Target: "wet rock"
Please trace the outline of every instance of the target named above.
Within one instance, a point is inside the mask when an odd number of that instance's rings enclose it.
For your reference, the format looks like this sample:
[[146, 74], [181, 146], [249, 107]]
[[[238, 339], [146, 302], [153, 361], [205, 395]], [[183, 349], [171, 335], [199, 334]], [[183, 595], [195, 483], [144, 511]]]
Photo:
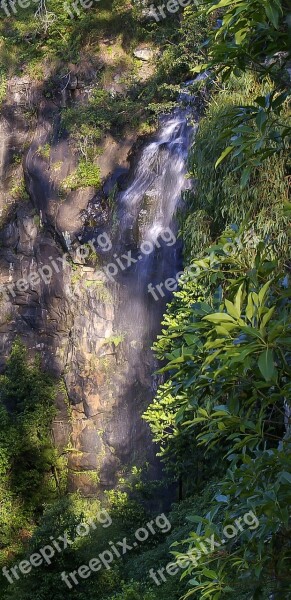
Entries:
[[105, 488], [111, 488], [115, 486], [117, 482], [117, 476], [118, 470], [121, 465], [120, 460], [115, 456], [111, 454], [107, 454], [104, 459], [102, 466], [100, 470], [100, 484]]
[[71, 460], [70, 462], [74, 464], [74, 469], [82, 471], [96, 471], [97, 474], [98, 464], [98, 460], [97, 456], [95, 452], [88, 453], [82, 452], [84, 453], [75, 454], [71, 453]]
[[77, 447], [84, 452], [90, 453], [94, 452], [96, 455], [100, 455], [104, 446], [101, 439], [100, 434], [95, 428], [92, 422], [88, 421], [84, 421], [85, 425], [84, 429], [82, 430], [77, 439]]
[[1, 245], [6, 247], [11, 248], [15, 247], [19, 238], [19, 232], [17, 226], [15, 222], [9, 222], [0, 232], [0, 241]]

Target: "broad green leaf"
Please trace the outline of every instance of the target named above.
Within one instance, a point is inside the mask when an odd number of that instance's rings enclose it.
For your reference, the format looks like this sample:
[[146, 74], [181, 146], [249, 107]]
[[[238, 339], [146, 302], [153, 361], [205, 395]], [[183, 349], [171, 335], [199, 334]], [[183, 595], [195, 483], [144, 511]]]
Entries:
[[272, 101], [272, 109], [275, 110], [282, 106], [288, 96], [288, 92], [287, 91], [278, 95], [275, 100]]
[[237, 416], [240, 407], [239, 400], [235, 394], [230, 400], [229, 403], [229, 408], [230, 412]]
[[229, 414], [229, 411], [228, 406], [224, 405], [218, 405], [214, 407], [214, 410], [217, 411], [223, 411], [225, 414]]
[[228, 314], [234, 318], [235, 319], [240, 319], [240, 315], [241, 316], [236, 307], [233, 303], [228, 300], [225, 300], [225, 304]]
[[205, 343], [204, 348], [212, 350], [220, 347], [224, 347], [225, 340], [220, 338], [221, 339], [211, 340]]
[[214, 330], [218, 333], [223, 333], [223, 332], [219, 330], [224, 330], [224, 332], [230, 332], [237, 328], [237, 323], [229, 323], [225, 322], [221, 325], [217, 325]]
[[261, 305], [264, 301], [268, 291], [272, 283], [272, 280], [270, 280], [262, 287], [258, 295], [259, 302]]
[[240, 45], [245, 39], [247, 35], [248, 31], [248, 29], [244, 28], [242, 29], [241, 29], [235, 33], [235, 41], [237, 45]]
[[215, 164], [215, 169], [217, 168], [226, 157], [227, 156], [234, 150], [234, 147], [232, 146], [228, 146], [222, 153], [218, 159]]
[[204, 568], [202, 572], [204, 573], [202, 574], [209, 578], [213, 580], [214, 580], [218, 579], [218, 575], [215, 571], [205, 568]]
[[184, 338], [188, 346], [192, 346], [197, 340], [197, 336], [193, 334], [184, 334]]
[[246, 349], [236, 353], [236, 355], [230, 360], [229, 365], [230, 366], [234, 365], [238, 363], [245, 363], [246, 358], [255, 351], [256, 347], [255, 345], [255, 347], [247, 348]]
[[205, 408], [200, 407], [198, 413], [199, 411], [199, 414], [205, 417], [208, 417], [208, 413], [207, 410], [203, 409]]
[[242, 304], [243, 292], [244, 284], [241, 284], [236, 295], [234, 303], [239, 315], [240, 317], [241, 315], [241, 310]]
[[251, 167], [246, 167], [243, 172], [241, 178], [240, 184], [242, 188], [246, 187], [246, 186], [248, 183], [251, 175], [251, 171], [252, 171]]
[[255, 314], [255, 309], [253, 301], [252, 296], [250, 293], [248, 296], [248, 300], [246, 310], [246, 316], [250, 322], [251, 321], [252, 321]]
[[233, 0], [219, 0], [221, 1], [217, 3], [219, 4], [214, 4], [214, 6], [211, 6], [208, 10], [208, 14], [209, 14], [214, 11], [220, 8], [222, 8], [233, 4]]
[[187, 521], [193, 522], [196, 523], [201, 523], [203, 520], [204, 519], [200, 516], [196, 515], [186, 516]]
[[263, 330], [268, 322], [269, 322], [272, 317], [275, 310], [275, 307], [271, 307], [265, 315], [263, 316], [261, 324], [260, 330]]
[[256, 98], [255, 99], [254, 101], [260, 106], [264, 108], [266, 107], [266, 100], [265, 96], [260, 96]]
[[196, 587], [197, 586], [201, 585], [200, 584], [196, 579], [191, 579], [190, 581], [189, 579], [189, 584]]
[[265, 127], [264, 127], [267, 121], [268, 117], [267, 113], [263, 110], [259, 110], [259, 111], [256, 118], [256, 123], [258, 128], [260, 132], [263, 132], [265, 129]]
[[216, 326], [215, 330], [218, 335], [226, 337], [231, 337], [229, 332], [225, 327], [221, 326]]
[[278, 8], [272, 1], [268, 0], [265, 4], [264, 7], [266, 14], [268, 18], [271, 22], [273, 26], [277, 29], [279, 25], [279, 20], [281, 13], [282, 12], [278, 10]]
[[228, 322], [235, 323], [235, 320], [229, 315], [225, 313], [213, 313], [213, 314], [203, 317], [203, 320], [206, 320], [215, 323], [219, 323]]
[[204, 72], [208, 68], [208, 64], [201, 64], [192, 68], [191, 69], [191, 70], [193, 74], [198, 73]]
[[275, 367], [273, 353], [274, 352], [270, 349], [265, 349], [261, 354], [258, 361], [258, 365], [261, 372], [263, 376], [266, 381], [270, 381], [274, 375]]

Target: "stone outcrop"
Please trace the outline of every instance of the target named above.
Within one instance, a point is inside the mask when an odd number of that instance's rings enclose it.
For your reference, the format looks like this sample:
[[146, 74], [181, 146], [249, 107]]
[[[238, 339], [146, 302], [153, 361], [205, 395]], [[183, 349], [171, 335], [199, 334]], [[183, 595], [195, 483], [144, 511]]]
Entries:
[[151, 48], [147, 47], [140, 47], [135, 50], [133, 54], [134, 54], [134, 56], [140, 60], [145, 61], [152, 61], [155, 55], [154, 51]]
[[[108, 211], [92, 187], [60, 195], [61, 183], [76, 166], [76, 158], [66, 136], [60, 133], [60, 112], [66, 99], [60, 87], [55, 90], [53, 100], [44, 98], [41, 85], [36, 85], [24, 78], [15, 78], [9, 82], [8, 99], [3, 108], [0, 129], [2, 144], [0, 159], [1, 182], [0, 195], [1, 224], [0, 233], [0, 347], [1, 351], [0, 368], [4, 368], [13, 340], [18, 336], [24, 341], [31, 355], [40, 354], [45, 368], [63, 382], [57, 398], [58, 413], [53, 426], [53, 436], [60, 453], [67, 453], [69, 464], [69, 486], [71, 490], [81, 489], [84, 493], [90, 495], [115, 485], [120, 468], [134, 457], [138, 463], [154, 452], [147, 442], [150, 436], [140, 418], [150, 385], [151, 357], [146, 357], [138, 372], [130, 366], [129, 355], [133, 350], [121, 342], [116, 344], [115, 317], [122, 295], [117, 290], [117, 285], [108, 283], [99, 268], [106, 257], [97, 254], [93, 258], [93, 264], [78, 259], [77, 249], [90, 237], [90, 230], [84, 225], [94, 212], [94, 232], [108, 228]], [[102, 159], [102, 173], [104, 180], [119, 163], [126, 168], [126, 156], [134, 139], [131, 137], [117, 145], [105, 144]], [[74, 93], [79, 87], [79, 78], [74, 72], [66, 89], [66, 95]], [[49, 139], [51, 144], [49, 158], [43, 151]]]

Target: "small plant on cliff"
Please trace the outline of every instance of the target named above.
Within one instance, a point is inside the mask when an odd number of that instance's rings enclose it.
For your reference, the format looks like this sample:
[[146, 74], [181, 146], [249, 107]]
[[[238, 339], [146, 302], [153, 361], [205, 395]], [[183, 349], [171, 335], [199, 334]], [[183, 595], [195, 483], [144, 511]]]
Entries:
[[21, 176], [11, 188], [10, 193], [12, 197], [16, 200], [22, 200], [26, 201], [29, 200], [29, 195], [26, 188], [25, 181], [23, 176]]
[[40, 147], [39, 148], [37, 152], [41, 157], [48, 160], [50, 157], [51, 147], [49, 143], [46, 143], [44, 146]]
[[7, 91], [7, 78], [6, 74], [0, 71], [0, 106], [5, 99]]
[[62, 187], [63, 191], [74, 190], [87, 187], [93, 187], [97, 188], [100, 184], [101, 180], [100, 175], [100, 167], [84, 160], [81, 160], [75, 172], [68, 176], [62, 183]]

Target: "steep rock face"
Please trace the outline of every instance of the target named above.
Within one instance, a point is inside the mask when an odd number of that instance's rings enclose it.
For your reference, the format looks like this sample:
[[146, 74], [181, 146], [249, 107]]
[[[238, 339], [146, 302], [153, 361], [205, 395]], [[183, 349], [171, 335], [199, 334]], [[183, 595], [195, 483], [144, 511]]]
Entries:
[[[0, 128], [2, 143], [0, 159], [1, 180], [0, 281], [1, 286], [0, 327], [1, 368], [3, 368], [13, 340], [18, 335], [24, 340], [31, 354], [40, 353], [45, 367], [65, 383], [60, 388], [57, 400], [58, 413], [53, 426], [54, 441], [61, 452], [68, 452], [70, 490], [79, 489], [89, 495], [115, 484], [120, 467], [133, 457], [133, 449], [137, 463], [153, 453], [152, 449], [146, 452], [148, 433], [139, 419], [150, 384], [151, 357], [146, 358], [137, 375], [130, 372], [128, 349], [116, 341], [114, 326], [117, 303], [122, 301], [122, 294], [117, 293], [117, 284], [108, 284], [101, 270], [95, 268], [97, 259], [100, 266], [110, 255], [103, 256], [99, 249], [93, 259], [94, 266], [82, 259], [79, 249], [88, 233], [84, 224], [93, 211], [97, 230], [108, 227], [108, 212], [92, 188], [77, 190], [65, 195], [61, 191], [61, 183], [76, 166], [76, 159], [66, 136], [60, 134], [60, 109], [70, 98], [72, 86], [63, 93], [57, 89], [54, 101], [45, 99], [40, 87], [23, 78], [15, 78], [9, 82], [8, 99], [4, 107]], [[126, 167], [126, 156], [133, 141], [131, 137], [113, 148], [106, 140], [102, 160], [102, 174], [105, 178], [118, 162]], [[126, 398], [127, 382], [137, 379], [138, 398], [132, 403], [132, 391]], [[51, 144], [49, 160], [42, 150], [49, 139]]]

